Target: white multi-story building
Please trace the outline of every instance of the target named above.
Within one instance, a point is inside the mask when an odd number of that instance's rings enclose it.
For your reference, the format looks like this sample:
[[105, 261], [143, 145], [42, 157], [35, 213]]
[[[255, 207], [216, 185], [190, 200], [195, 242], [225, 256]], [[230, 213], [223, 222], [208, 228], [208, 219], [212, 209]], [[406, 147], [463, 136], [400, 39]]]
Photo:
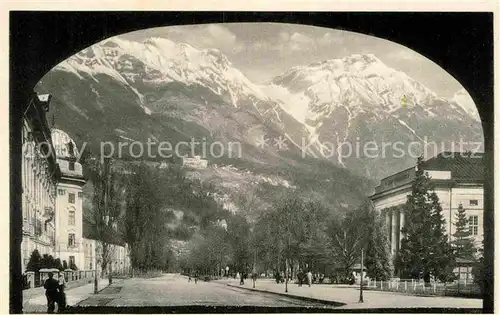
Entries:
[[[100, 256], [100, 243], [84, 233], [84, 223], [91, 224], [83, 221], [83, 187], [86, 183], [83, 173], [82, 165], [77, 160], [78, 153], [76, 144], [65, 131], [57, 129], [49, 129], [45, 113], [49, 110], [50, 96], [46, 95], [35, 95], [27, 109], [23, 118], [22, 133], [23, 154], [22, 159], [22, 203], [23, 225], [23, 240], [21, 244], [22, 268], [25, 271], [32, 252], [36, 249], [42, 255], [46, 254], [67, 262], [69, 268], [73, 262], [78, 269], [86, 270], [95, 268]], [[113, 248], [111, 260], [117, 271], [130, 267], [128, 248], [125, 243], [117, 241]]]
[[35, 95], [27, 108], [22, 120], [22, 147], [23, 151], [22, 160], [22, 208], [23, 224], [21, 249], [23, 270], [25, 269], [31, 254], [36, 248], [41, 254], [54, 255], [55, 227], [56, 186], [59, 169], [55, 159], [51, 153], [53, 149], [51, 142], [50, 130], [46, 120], [46, 113], [49, 109], [50, 96], [44, 95]]
[[[450, 242], [455, 232], [455, 222], [460, 204], [465, 210], [469, 220], [469, 227], [477, 247], [481, 247], [483, 238], [483, 198], [484, 166], [482, 153], [467, 154], [458, 152], [443, 152], [436, 156], [423, 162], [424, 173], [428, 173], [435, 187], [434, 190], [439, 198], [446, 222], [446, 231]], [[375, 194], [370, 197], [376, 210], [380, 211], [385, 217], [386, 227], [392, 255], [395, 257], [401, 245], [402, 234], [400, 229], [407, 224], [412, 224], [405, 221], [404, 205], [407, 200], [407, 196], [411, 194], [412, 181], [415, 177], [416, 168], [412, 167], [383, 179], [375, 190]]]
[[80, 268], [84, 265], [83, 234], [82, 236], [83, 226], [82, 218], [83, 216], [83, 187], [86, 183], [83, 174], [82, 165], [77, 161], [76, 154], [76, 143], [70, 138], [68, 134], [61, 130], [52, 129], [52, 140], [56, 155], [57, 161], [60, 171], [60, 175], [57, 184], [56, 219], [56, 231], [55, 254], [62, 261], [67, 261], [69, 267], [73, 263]]
[[182, 167], [196, 169], [204, 169], [208, 167], [208, 160], [204, 159], [200, 159], [202, 158], [199, 156], [195, 156], [194, 158], [184, 157], [183, 156], [182, 163]]

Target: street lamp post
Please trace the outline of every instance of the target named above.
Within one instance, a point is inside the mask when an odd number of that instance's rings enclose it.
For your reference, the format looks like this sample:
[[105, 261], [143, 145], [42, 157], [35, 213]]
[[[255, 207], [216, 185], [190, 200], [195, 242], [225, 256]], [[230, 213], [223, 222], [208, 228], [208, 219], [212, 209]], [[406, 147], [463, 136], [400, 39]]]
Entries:
[[94, 294], [97, 294], [98, 292], [98, 264], [101, 262], [98, 260], [96, 260], [95, 268], [94, 285]]
[[288, 292], [288, 277], [289, 279], [288, 270], [288, 259], [286, 256], [285, 261], [285, 279], [286, 277], [285, 282], [285, 292]]
[[254, 245], [254, 251], [253, 268], [253, 288], [255, 288], [256, 278], [257, 276], [256, 271], [257, 273], [256, 268], [256, 248]]
[[360, 282], [360, 294], [359, 303], [363, 303], [363, 269], [364, 269], [363, 262], [363, 247], [361, 250], [361, 265]]

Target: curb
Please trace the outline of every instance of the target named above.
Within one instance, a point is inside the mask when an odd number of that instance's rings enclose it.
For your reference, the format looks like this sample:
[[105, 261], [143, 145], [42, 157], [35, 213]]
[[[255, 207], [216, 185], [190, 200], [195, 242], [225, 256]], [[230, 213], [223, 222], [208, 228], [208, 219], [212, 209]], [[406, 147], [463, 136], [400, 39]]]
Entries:
[[91, 293], [91, 295], [86, 297], [83, 299], [77, 302], [73, 305], [71, 306], [79, 306], [79, 304], [91, 298], [96, 295], [101, 294], [99, 293], [110, 286], [109, 282], [108, 285], [107, 285], [101, 289], [96, 292], [98, 293]]
[[319, 303], [337, 307], [348, 305], [345, 303], [314, 298], [302, 296], [285, 293], [270, 291], [265, 290], [261, 289], [257, 289], [245, 287], [229, 284], [226, 285], [228, 286], [246, 290], [272, 294], [283, 296], [285, 297], [297, 299], [305, 301]]

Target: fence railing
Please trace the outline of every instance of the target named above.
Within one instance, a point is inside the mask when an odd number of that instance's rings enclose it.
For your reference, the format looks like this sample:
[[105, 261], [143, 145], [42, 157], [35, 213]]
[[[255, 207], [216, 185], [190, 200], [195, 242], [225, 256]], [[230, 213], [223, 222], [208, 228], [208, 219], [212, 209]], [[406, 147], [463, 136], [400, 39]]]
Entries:
[[[22, 281], [23, 281], [22, 285], [23, 289], [28, 289], [35, 288], [43, 286], [44, 283], [48, 276], [48, 273], [44, 272], [29, 272], [29, 271], [23, 274]], [[95, 276], [95, 270], [77, 270], [75, 271], [64, 271], [64, 275], [65, 281], [68, 284], [84, 279], [93, 279]], [[59, 274], [54, 272], [54, 278], [57, 279], [59, 278]]]
[[433, 281], [427, 284], [421, 281], [409, 279], [407, 280], [400, 279], [402, 280], [382, 281], [370, 280], [365, 282], [365, 289], [372, 290], [376, 290], [398, 292], [419, 295], [430, 295], [453, 296], [460, 296], [481, 297], [481, 292], [480, 287], [471, 280], [463, 280], [446, 283]]

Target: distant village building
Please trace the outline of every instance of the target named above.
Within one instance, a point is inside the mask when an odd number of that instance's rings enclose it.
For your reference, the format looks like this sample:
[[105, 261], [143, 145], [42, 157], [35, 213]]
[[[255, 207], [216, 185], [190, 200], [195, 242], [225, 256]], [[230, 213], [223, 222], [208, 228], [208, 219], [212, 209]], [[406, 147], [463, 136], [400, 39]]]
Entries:
[[[475, 153], [469, 156], [459, 152], [443, 152], [438, 155], [423, 162], [424, 172], [428, 173], [435, 187], [435, 191], [440, 201], [443, 211], [443, 215], [446, 221], [446, 231], [450, 242], [455, 232], [455, 223], [459, 205], [465, 209], [469, 220], [469, 228], [478, 248], [482, 247], [483, 235], [483, 204], [484, 192], [483, 188], [484, 178], [483, 153]], [[411, 191], [412, 182], [415, 177], [416, 167], [412, 167], [385, 178], [380, 183], [375, 189], [375, 194], [370, 197], [376, 210], [380, 211], [385, 217], [385, 222], [388, 232], [388, 237], [392, 255], [395, 256], [401, 245], [402, 232], [400, 228], [412, 222], [406, 222], [403, 208]], [[470, 278], [470, 268], [464, 268], [465, 273], [459, 276]]]
[[[22, 195], [23, 237], [21, 245], [22, 268], [25, 272], [32, 252], [36, 249], [42, 255], [46, 254], [67, 262], [68, 266], [72, 263], [81, 270], [94, 269], [98, 260], [100, 243], [92, 239], [92, 234], [83, 232], [90, 229], [90, 222], [83, 220], [83, 187], [86, 183], [83, 173], [82, 165], [77, 160], [78, 154], [76, 144], [65, 131], [57, 129], [50, 129], [45, 114], [49, 110], [50, 96], [44, 95], [35, 95], [32, 101], [26, 110], [22, 120], [22, 144], [23, 148], [22, 165]], [[128, 246], [118, 238], [112, 241], [116, 250], [111, 260], [113, 264], [125, 270], [129, 265]]]
[[168, 163], [167, 163], [163, 161], [164, 162], [160, 162], [160, 165], [159, 163], [158, 168], [163, 169], [169, 168], [168, 167]]
[[202, 158], [199, 156], [195, 156], [194, 158], [184, 157], [183, 158], [182, 163], [182, 167], [188, 168], [199, 169], [203, 169], [207, 168], [208, 164], [208, 160], [204, 159], [200, 159]]

